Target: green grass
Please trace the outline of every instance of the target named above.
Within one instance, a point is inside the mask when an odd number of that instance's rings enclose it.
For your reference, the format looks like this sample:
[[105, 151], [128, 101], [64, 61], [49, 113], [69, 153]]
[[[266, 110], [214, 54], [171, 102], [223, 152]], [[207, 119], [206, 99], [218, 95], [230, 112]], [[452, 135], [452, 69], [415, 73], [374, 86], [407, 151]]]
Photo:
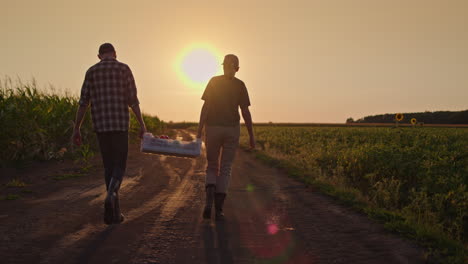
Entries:
[[7, 200], [11, 201], [12, 200], [16, 200], [21, 198], [21, 196], [16, 194], [9, 194], [7, 195], [1, 199], [3, 200]]
[[[386, 228], [417, 241], [428, 249], [432, 257], [437, 258], [446, 263], [463, 263], [466, 253], [467, 234], [468, 182], [468, 157], [466, 149], [468, 142], [468, 130], [449, 128], [406, 128], [402, 129], [382, 128], [345, 128], [309, 127], [256, 127], [255, 132], [260, 151], [255, 152], [255, 156], [267, 164], [285, 170], [289, 175], [317, 188], [322, 192], [336, 198], [340, 202], [366, 213], [371, 217], [385, 224]], [[241, 137], [241, 144], [246, 147], [248, 136], [244, 128]]]
[[25, 187], [27, 185], [22, 181], [17, 179], [13, 179], [5, 185], [8, 187], [12, 187], [19, 188]]

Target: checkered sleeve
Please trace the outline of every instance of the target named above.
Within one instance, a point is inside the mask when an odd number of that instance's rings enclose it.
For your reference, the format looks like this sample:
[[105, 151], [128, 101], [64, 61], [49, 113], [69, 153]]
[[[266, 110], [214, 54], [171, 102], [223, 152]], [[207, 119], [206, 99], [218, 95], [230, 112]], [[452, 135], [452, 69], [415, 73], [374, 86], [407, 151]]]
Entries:
[[127, 86], [128, 106], [131, 107], [132, 107], [139, 104], [139, 101], [137, 95], [137, 91], [135, 82], [131, 69], [127, 65], [126, 70], [126, 78]]
[[81, 94], [79, 102], [80, 107], [81, 106], [88, 106], [90, 102], [90, 97], [91, 97], [90, 93], [91, 85], [91, 75], [89, 69], [86, 73], [85, 77], [81, 90]]

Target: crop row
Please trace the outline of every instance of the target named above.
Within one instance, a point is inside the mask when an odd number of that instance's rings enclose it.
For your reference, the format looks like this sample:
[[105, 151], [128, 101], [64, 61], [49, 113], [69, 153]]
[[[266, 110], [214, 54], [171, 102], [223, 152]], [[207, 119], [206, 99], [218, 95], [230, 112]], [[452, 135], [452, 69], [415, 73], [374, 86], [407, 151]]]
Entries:
[[[297, 169], [303, 177], [350, 189], [357, 192], [371, 205], [401, 214], [410, 221], [439, 230], [457, 241], [467, 242], [468, 234], [468, 151], [468, 129], [446, 128], [363, 128], [347, 127], [337, 128], [315, 127], [256, 127], [255, 132], [260, 151]], [[241, 144], [246, 144], [248, 135], [244, 129], [241, 136]]]

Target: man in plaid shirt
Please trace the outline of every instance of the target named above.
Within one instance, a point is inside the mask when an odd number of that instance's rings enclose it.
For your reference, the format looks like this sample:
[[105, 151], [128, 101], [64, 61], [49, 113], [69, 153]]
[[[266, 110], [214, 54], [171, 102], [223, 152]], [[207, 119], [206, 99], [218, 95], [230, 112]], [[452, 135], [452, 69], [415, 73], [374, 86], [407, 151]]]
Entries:
[[98, 57], [101, 61], [87, 70], [81, 92], [81, 97], [79, 101], [79, 108], [77, 112], [73, 137], [73, 141], [78, 147], [82, 143], [80, 128], [85, 114], [89, 105], [91, 105], [91, 112], [94, 130], [97, 134], [102, 158], [105, 170], [105, 178], [107, 193], [105, 204], [104, 220], [106, 224], [120, 223], [124, 220], [120, 210], [118, 191], [125, 172], [128, 150], [129, 107], [132, 109], [140, 125], [140, 138], [147, 131], [140, 111], [135, 82], [129, 66], [116, 60], [116, 52], [111, 43], [105, 43], [100, 46]]

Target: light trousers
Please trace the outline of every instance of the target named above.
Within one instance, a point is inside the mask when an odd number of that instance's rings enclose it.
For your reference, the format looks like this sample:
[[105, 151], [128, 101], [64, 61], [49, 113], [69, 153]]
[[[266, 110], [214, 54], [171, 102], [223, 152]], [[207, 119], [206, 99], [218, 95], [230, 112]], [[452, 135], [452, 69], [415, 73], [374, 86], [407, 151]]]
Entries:
[[235, 126], [206, 126], [206, 147], [207, 157], [206, 184], [215, 184], [217, 193], [227, 193], [231, 176], [231, 172], [232, 164], [234, 160], [239, 143], [240, 129], [240, 125]]

